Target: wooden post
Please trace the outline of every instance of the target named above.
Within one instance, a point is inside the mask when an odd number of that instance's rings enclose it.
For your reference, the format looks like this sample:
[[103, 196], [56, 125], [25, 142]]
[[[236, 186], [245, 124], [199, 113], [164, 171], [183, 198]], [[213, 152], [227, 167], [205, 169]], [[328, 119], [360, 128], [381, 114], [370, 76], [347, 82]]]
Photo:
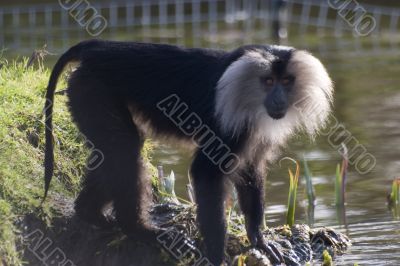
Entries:
[[286, 3], [282, 0], [272, 0], [271, 2], [272, 24], [272, 36], [275, 42], [279, 44], [282, 43], [283, 39], [287, 39], [287, 30], [284, 24], [285, 8]]

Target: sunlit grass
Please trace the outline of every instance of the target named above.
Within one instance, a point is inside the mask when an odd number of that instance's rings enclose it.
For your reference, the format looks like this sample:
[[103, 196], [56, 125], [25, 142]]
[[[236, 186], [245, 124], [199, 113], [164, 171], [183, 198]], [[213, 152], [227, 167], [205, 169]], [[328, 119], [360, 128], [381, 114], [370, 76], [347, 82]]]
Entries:
[[393, 180], [391, 193], [390, 194], [390, 202], [395, 205], [399, 205], [400, 203], [400, 178], [396, 178], [398, 179]]
[[[153, 179], [157, 179], [157, 181], [153, 181], [153, 186], [156, 190], [153, 190], [153, 194], [157, 199], [158, 202], [164, 203], [168, 202], [169, 203], [181, 204], [182, 203], [189, 205], [193, 205], [193, 203], [182, 198], [177, 196], [175, 192], [175, 181], [176, 183], [175, 173], [171, 170], [170, 174], [166, 176], [164, 174], [163, 168], [162, 166], [158, 166], [158, 177], [153, 175]], [[151, 164], [150, 167], [154, 167]], [[156, 184], [156, 187], [154, 187], [154, 184]]]
[[333, 266], [333, 263], [332, 258], [328, 251], [326, 250], [324, 250], [323, 253], [323, 261], [322, 266]]
[[398, 178], [393, 180], [391, 188], [391, 192], [388, 196], [388, 198], [389, 206], [393, 213], [394, 217], [399, 218], [400, 216], [400, 178]]
[[298, 183], [300, 172], [300, 167], [298, 162], [293, 159], [286, 157], [281, 160], [289, 160], [295, 163], [296, 167], [295, 173], [293, 174], [292, 170], [289, 168], [288, 170], [290, 182], [288, 195], [287, 214], [286, 219], [286, 223], [290, 226], [294, 226], [296, 202], [297, 192]]
[[245, 263], [246, 257], [245, 255], [241, 255], [238, 257], [238, 261], [237, 266], [244, 266], [246, 265]]
[[[15, 217], [36, 210], [36, 214], [48, 221], [51, 214], [46, 203], [42, 208], [38, 208], [43, 191], [43, 170], [42, 166], [43, 158], [43, 142], [42, 133], [44, 128], [41, 120], [41, 116], [44, 100], [44, 91], [48, 77], [48, 71], [41, 69], [26, 68], [27, 58], [17, 62], [8, 62], [0, 58], [1, 65], [0, 76], [0, 187], [0, 264], [13, 265], [21, 265], [20, 253], [16, 249], [18, 230], [14, 223]], [[67, 158], [66, 152], [60, 152], [62, 148], [57, 150], [55, 157], [59, 160], [56, 167], [58, 174], [63, 171], [64, 175], [59, 175], [52, 186], [52, 190], [60, 191], [59, 185], [61, 180], [74, 191], [76, 174], [79, 167], [72, 167], [71, 158]], [[64, 130], [58, 132], [56, 140], [64, 147], [68, 146], [69, 139], [76, 138], [75, 131], [71, 132], [71, 128], [65, 126]], [[57, 122], [67, 118], [64, 114], [55, 118]], [[62, 103], [55, 110], [60, 111]], [[75, 157], [81, 157], [78, 153]]]
[[192, 204], [195, 204], [195, 199], [194, 188], [192, 184], [192, 180], [190, 175], [190, 171], [188, 170], [187, 174], [188, 180], [188, 184], [186, 184], [187, 194], [189, 199]]

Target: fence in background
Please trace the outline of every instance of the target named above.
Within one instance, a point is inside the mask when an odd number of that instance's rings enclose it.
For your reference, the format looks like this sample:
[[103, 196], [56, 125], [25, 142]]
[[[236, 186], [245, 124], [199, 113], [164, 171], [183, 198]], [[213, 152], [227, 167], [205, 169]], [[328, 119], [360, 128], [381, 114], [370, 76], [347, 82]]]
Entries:
[[[242, 43], [272, 43], [271, 25], [274, 15], [271, 11], [272, 0], [143, 0], [139, 1], [117, 0], [99, 3], [94, 0], [87, 1], [107, 20], [107, 27], [99, 37], [124, 40], [163, 42], [191, 46], [232, 47]], [[305, 48], [318, 49], [323, 53], [344, 49], [358, 54], [364, 51], [381, 53], [383, 52], [399, 52], [400, 8], [391, 8], [369, 5], [362, 5], [375, 20], [376, 24], [375, 30], [368, 36], [357, 36], [354, 30], [337, 11], [329, 5], [328, 1], [315, 1], [285, 0], [285, 13], [281, 21], [288, 26], [290, 43]], [[0, 7], [0, 45], [11, 50], [30, 52], [46, 43], [49, 51], [60, 52], [79, 40], [91, 37], [83, 27], [70, 15], [69, 11], [62, 8], [57, 2], [53, 4], [26, 5], [15, 7]]]

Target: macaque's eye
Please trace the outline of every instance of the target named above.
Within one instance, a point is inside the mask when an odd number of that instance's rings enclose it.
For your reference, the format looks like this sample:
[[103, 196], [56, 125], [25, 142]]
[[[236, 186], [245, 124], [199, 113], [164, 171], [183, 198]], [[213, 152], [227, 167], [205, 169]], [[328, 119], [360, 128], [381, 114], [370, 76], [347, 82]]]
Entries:
[[285, 76], [287, 77], [283, 77], [281, 81], [282, 85], [287, 86], [291, 84], [293, 82], [294, 78], [289, 76]]
[[267, 77], [265, 80], [266, 85], [269, 86], [273, 86], [274, 82], [274, 79], [271, 77]]

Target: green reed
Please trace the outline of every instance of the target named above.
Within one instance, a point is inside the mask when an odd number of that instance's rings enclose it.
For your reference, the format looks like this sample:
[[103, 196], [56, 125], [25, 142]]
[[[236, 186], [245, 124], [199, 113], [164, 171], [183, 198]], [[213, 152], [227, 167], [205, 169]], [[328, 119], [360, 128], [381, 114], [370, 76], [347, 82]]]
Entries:
[[336, 170], [335, 189], [335, 202], [337, 206], [341, 206], [345, 204], [346, 181], [347, 179], [348, 165], [349, 161], [348, 160], [348, 151], [346, 146], [342, 143], [342, 162], [341, 164], [337, 164]]
[[298, 183], [300, 172], [300, 167], [298, 162], [293, 159], [286, 157], [281, 160], [286, 159], [290, 160], [296, 164], [296, 169], [294, 175], [290, 168], [288, 169], [290, 181], [288, 197], [288, 204], [287, 211], [286, 222], [289, 226], [293, 226], [294, 225], [294, 221], [296, 204], [297, 191]]

